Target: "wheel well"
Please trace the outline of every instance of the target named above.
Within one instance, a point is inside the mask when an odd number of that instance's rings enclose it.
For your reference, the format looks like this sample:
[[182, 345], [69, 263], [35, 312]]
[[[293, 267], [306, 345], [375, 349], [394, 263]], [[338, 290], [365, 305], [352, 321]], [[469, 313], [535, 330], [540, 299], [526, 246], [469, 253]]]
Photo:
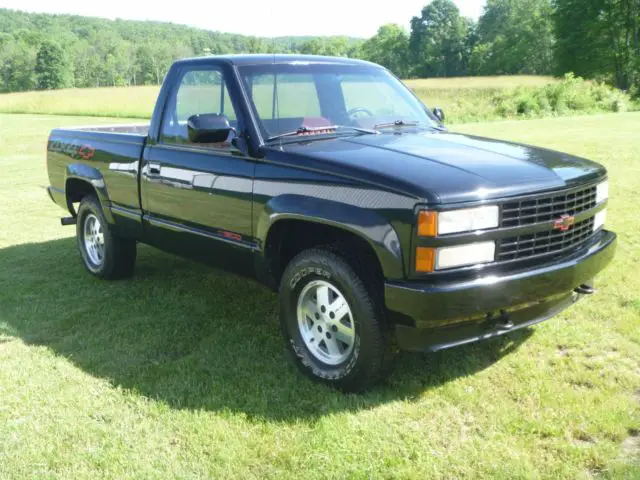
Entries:
[[66, 180], [65, 189], [67, 204], [70, 213], [75, 216], [77, 214], [73, 204], [78, 203], [82, 200], [82, 198], [88, 195], [93, 195], [97, 197], [95, 188], [88, 182], [84, 180], [73, 178]]
[[355, 269], [360, 270], [366, 269], [366, 273], [374, 275], [382, 281], [384, 277], [380, 263], [374, 250], [368, 242], [356, 234], [339, 228], [318, 223], [301, 220], [280, 220], [271, 227], [265, 245], [265, 256], [268, 267], [268, 275], [273, 287], [277, 288], [281, 277], [289, 262], [299, 253], [304, 250], [315, 247], [331, 245], [346, 254], [347, 260], [358, 260], [350, 262]]

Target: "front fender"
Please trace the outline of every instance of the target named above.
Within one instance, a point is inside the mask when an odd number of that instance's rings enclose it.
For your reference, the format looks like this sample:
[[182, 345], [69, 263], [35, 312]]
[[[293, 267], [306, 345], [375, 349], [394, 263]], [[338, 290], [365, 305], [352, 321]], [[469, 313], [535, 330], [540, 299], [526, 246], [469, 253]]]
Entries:
[[399, 279], [404, 277], [401, 247], [397, 233], [388, 220], [373, 210], [324, 199], [308, 197], [292, 194], [286, 194], [271, 199], [264, 207], [258, 218], [256, 228], [256, 236], [263, 252], [270, 230], [280, 220], [291, 219], [312, 222], [334, 227], [355, 234], [367, 242], [373, 249], [380, 263], [385, 278], [392, 279]]

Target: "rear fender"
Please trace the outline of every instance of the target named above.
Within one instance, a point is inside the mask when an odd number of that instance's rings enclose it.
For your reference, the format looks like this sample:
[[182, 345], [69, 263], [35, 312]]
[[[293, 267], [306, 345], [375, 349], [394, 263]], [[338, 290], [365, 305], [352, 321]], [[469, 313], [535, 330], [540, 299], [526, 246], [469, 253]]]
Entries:
[[97, 169], [89, 165], [77, 163], [78, 164], [70, 164], [66, 167], [65, 176], [65, 188], [68, 208], [73, 214], [73, 208], [71, 200], [67, 191], [68, 182], [72, 179], [82, 181], [90, 185], [96, 193], [102, 207], [103, 212], [109, 223], [113, 223], [114, 219], [109, 208], [110, 201], [104, 178], [101, 172]]

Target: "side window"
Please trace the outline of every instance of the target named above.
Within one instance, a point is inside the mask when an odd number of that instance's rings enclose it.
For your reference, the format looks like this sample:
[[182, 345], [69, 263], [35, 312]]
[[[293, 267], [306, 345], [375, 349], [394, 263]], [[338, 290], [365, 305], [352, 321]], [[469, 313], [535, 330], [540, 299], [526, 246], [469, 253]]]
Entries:
[[[237, 117], [234, 109], [221, 71], [212, 69], [204, 70], [189, 70], [182, 77], [177, 88], [173, 90], [166, 105], [162, 123], [160, 139], [161, 143], [178, 144], [193, 144], [188, 137], [187, 121], [190, 116], [198, 114], [212, 114], [225, 115], [228, 119], [231, 126], [237, 129]], [[228, 141], [218, 144], [196, 144], [201, 146], [218, 147], [228, 146]]]

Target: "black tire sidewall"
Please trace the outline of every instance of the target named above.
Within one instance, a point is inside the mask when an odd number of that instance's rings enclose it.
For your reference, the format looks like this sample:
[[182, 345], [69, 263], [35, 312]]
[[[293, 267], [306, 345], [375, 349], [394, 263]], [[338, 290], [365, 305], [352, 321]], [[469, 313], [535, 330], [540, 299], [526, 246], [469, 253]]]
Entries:
[[[280, 292], [280, 315], [281, 325], [287, 346], [298, 368], [310, 377], [344, 389], [352, 390], [354, 385], [360, 383], [362, 378], [369, 377], [379, 355], [374, 349], [380, 348], [381, 325], [378, 311], [366, 288], [346, 262], [339, 257], [317, 250], [312, 250], [296, 257], [286, 270], [281, 281]], [[297, 320], [297, 305], [299, 296], [304, 287], [314, 280], [323, 280], [333, 285], [343, 294], [351, 309], [356, 335], [355, 344], [351, 355], [339, 365], [329, 365], [316, 358], [309, 350], [302, 339]]]

